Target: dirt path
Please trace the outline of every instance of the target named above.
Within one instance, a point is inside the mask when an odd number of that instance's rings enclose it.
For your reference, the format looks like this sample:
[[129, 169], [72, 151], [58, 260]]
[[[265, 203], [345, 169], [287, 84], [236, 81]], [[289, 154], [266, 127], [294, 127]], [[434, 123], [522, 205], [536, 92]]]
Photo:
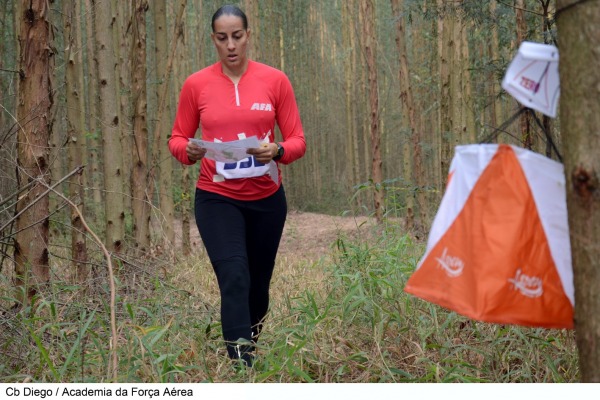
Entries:
[[340, 234], [353, 237], [359, 233], [359, 229], [364, 231], [368, 224], [372, 224], [372, 220], [370, 220], [366, 217], [361, 217], [333, 216], [313, 213], [293, 212], [288, 213], [278, 255], [282, 256], [303, 258], [315, 260], [329, 253], [332, 245]]
[[[353, 237], [361, 231], [366, 231], [366, 227], [373, 223], [371, 218], [363, 217], [335, 216], [313, 213], [290, 211], [288, 214], [278, 254], [280, 257], [299, 258], [310, 260], [316, 260], [329, 253], [332, 245], [340, 234]], [[194, 224], [190, 230], [190, 237], [193, 247], [201, 244], [196, 226]]]

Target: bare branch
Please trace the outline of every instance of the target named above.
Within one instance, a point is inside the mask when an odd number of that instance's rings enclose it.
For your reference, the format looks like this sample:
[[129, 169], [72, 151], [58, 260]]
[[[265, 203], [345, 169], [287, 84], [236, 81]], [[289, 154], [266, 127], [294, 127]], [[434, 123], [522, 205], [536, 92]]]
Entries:
[[[16, 219], [35, 204], [41, 199], [46, 196], [50, 192], [55, 190], [53, 189], [61, 184], [66, 180], [75, 174], [80, 173], [84, 166], [79, 166], [57, 182], [50, 187], [43, 193], [26, 206], [18, 213], [0, 228], [0, 232], [1, 232]], [[34, 182], [45, 184], [47, 186], [44, 181], [38, 180]]]

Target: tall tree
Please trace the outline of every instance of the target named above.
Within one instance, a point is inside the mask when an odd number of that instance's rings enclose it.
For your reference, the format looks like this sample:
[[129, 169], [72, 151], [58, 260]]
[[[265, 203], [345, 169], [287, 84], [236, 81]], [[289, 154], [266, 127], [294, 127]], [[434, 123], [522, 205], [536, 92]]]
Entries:
[[48, 251], [49, 223], [49, 198], [45, 192], [50, 181], [49, 170], [49, 139], [51, 132], [50, 109], [53, 101], [51, 82], [51, 76], [53, 68], [52, 35], [48, 18], [49, 6], [47, 0], [31, 0], [21, 11], [19, 38], [20, 49], [19, 56], [20, 79], [18, 93], [17, 117], [19, 124], [17, 139], [18, 183], [20, 188], [30, 187], [21, 196], [17, 204], [16, 236], [14, 246], [14, 255], [17, 286], [24, 286], [27, 297], [35, 294], [37, 285], [49, 281], [49, 255]]
[[[404, 110], [405, 115], [408, 117], [410, 142], [412, 146], [406, 141], [405, 148], [411, 150], [406, 150], [403, 157], [405, 170], [413, 173], [410, 175], [405, 175], [405, 179], [409, 182], [414, 182], [417, 187], [417, 195], [421, 217], [421, 223], [425, 223], [427, 218], [426, 212], [427, 206], [423, 189], [425, 185], [425, 180], [421, 148], [422, 144], [422, 125], [420, 119], [416, 114], [415, 103], [411, 86], [406, 43], [405, 40], [406, 35], [404, 21], [404, 0], [391, 0], [392, 11], [396, 22], [396, 31], [395, 40], [397, 48], [399, 60], [399, 67], [400, 97]], [[412, 229], [413, 222], [412, 219], [413, 211], [410, 207], [415, 203], [410, 193], [407, 197], [407, 221]]]
[[561, 130], [563, 136], [565, 172], [567, 180], [567, 197], [575, 292], [575, 325], [580, 364], [582, 382], [600, 382], [600, 289], [600, 249], [597, 242], [600, 232], [600, 159], [597, 155], [600, 151], [600, 78], [600, 53], [597, 47], [597, 39], [600, 35], [600, 1], [556, 0], [557, 17], [560, 46], [560, 77], [561, 95], [560, 108]]
[[[551, 24], [551, 20], [553, 20], [554, 12], [551, 8], [551, 0], [540, 0], [540, 4], [542, 8], [542, 16], [543, 14], [542, 23], [542, 27], [543, 37], [544, 43], [549, 44], [553, 42]], [[542, 124], [546, 132], [552, 137], [553, 135], [553, 127], [552, 118], [546, 115], [543, 115], [542, 120]], [[547, 157], [551, 157], [552, 153], [552, 146], [550, 140], [545, 140], [545, 153]]]
[[[526, 40], [527, 27], [524, 14], [525, 10], [525, 0], [516, 0], [515, 12], [516, 20], [517, 48], [524, 41]], [[522, 146], [528, 149], [532, 149], [533, 141], [532, 143], [533, 138], [530, 133], [529, 114], [524, 112], [519, 118], [519, 123]]]
[[136, 246], [139, 251], [146, 252], [150, 245], [150, 216], [151, 198], [147, 192], [148, 182], [148, 170], [147, 166], [148, 158], [147, 96], [146, 83], [146, 25], [145, 18], [148, 7], [148, 0], [135, 0], [132, 4], [132, 33], [133, 37], [131, 58], [132, 62], [131, 73], [133, 112], [133, 135], [132, 156], [133, 168], [131, 178], [133, 222], [133, 232]]
[[[0, 199], [4, 200], [15, 192], [15, 162], [14, 158], [16, 142], [15, 134], [17, 126], [15, 116], [15, 82], [20, 79], [14, 58], [2, 56], [0, 60]], [[0, 31], [0, 55], [16, 54], [15, 32], [14, 19], [15, 7], [4, 6], [0, 11]], [[0, 225], [11, 217], [6, 209], [0, 212]]]
[[[174, 231], [173, 227], [174, 213], [174, 208], [172, 185], [173, 168], [172, 159], [167, 153], [167, 148], [164, 140], [160, 140], [153, 144], [157, 155], [156, 161], [159, 163], [158, 167], [158, 179], [159, 205], [164, 222], [161, 225], [167, 242], [172, 244], [174, 240]], [[157, 85], [156, 86], [156, 98], [160, 99], [162, 91], [169, 87], [170, 79], [170, 74], [167, 74], [167, 60], [169, 56], [166, 0], [158, 0], [153, 2], [154, 6], [153, 12], [155, 35], [155, 59], [156, 65], [155, 72]], [[170, 132], [170, 125], [171, 105], [169, 101], [161, 99], [164, 103], [164, 110], [157, 114], [156, 126], [157, 132], [163, 132], [162, 139]]]
[[258, 7], [259, 0], [244, 0], [244, 8], [247, 15], [250, 21], [250, 28], [252, 32], [252, 39], [249, 44], [249, 57], [255, 60], [262, 60], [261, 43], [261, 32], [260, 25], [261, 19], [259, 13], [259, 5]]
[[452, 20], [447, 17], [447, 12], [444, 6], [444, 0], [437, 0], [438, 18], [438, 43], [439, 65], [439, 86], [440, 90], [439, 97], [440, 104], [439, 115], [440, 126], [439, 131], [441, 136], [440, 157], [441, 176], [444, 180], [439, 183], [441, 188], [444, 186], [449, 169], [452, 155], [452, 151], [451, 138], [452, 134], [451, 95], [451, 80], [450, 67], [453, 43], [452, 38]]
[[349, 179], [345, 179], [351, 184], [347, 187], [347, 191], [354, 185], [360, 182], [360, 172], [358, 134], [356, 127], [356, 123], [357, 107], [355, 99], [356, 52], [354, 50], [356, 46], [354, 17], [355, 4], [355, 0], [348, 0], [342, 3], [342, 23], [343, 45], [345, 57], [344, 64], [344, 90], [345, 98], [346, 138], [344, 141], [346, 149], [345, 155], [346, 163], [350, 169], [347, 174]]
[[[497, 99], [497, 95], [500, 93], [501, 89], [494, 69], [490, 69], [488, 77], [489, 98], [488, 102], [490, 110], [490, 121], [489, 125], [493, 128], [498, 127], [500, 118], [502, 118], [502, 102]], [[488, 42], [488, 49], [489, 57], [493, 65], [499, 61], [499, 42], [497, 10], [497, 0], [490, 0], [489, 5], [490, 14], [492, 18], [491, 37]]]
[[371, 175], [374, 188], [374, 206], [376, 219], [380, 224], [383, 220], [384, 196], [381, 150], [380, 123], [379, 116], [378, 79], [376, 59], [377, 49], [376, 45], [375, 24], [375, 15], [374, 4], [372, 0], [365, 0], [360, 2], [361, 6], [360, 11], [363, 16], [363, 31], [365, 42], [364, 48], [367, 66], [368, 76], [368, 85], [370, 113], [369, 113], [371, 148], [372, 152], [371, 157], [372, 162], [371, 167]]
[[[100, 190], [101, 150], [97, 118], [99, 107], [97, 85], [93, 83], [98, 75], [97, 70], [96, 55], [94, 35], [95, 30], [93, 26], [94, 23], [93, 0], [85, 0], [85, 7], [86, 37], [86, 46], [85, 46], [87, 66], [86, 105], [87, 117], [84, 119], [87, 124], [87, 130], [90, 134], [86, 136], [87, 152], [87, 174], [86, 187], [92, 188], [92, 203], [98, 207], [103, 203], [102, 194], [104, 193]], [[99, 209], [95, 209], [91, 214], [92, 220], [96, 220]]]
[[92, 0], [96, 45], [95, 61], [97, 65], [96, 83], [98, 88], [99, 99], [99, 118], [101, 125], [104, 164], [105, 210], [105, 233], [108, 250], [115, 252], [121, 252], [123, 244], [125, 215], [123, 193], [124, 195], [123, 152], [120, 132], [119, 107], [119, 102], [117, 98], [117, 83], [116, 64], [114, 40], [115, 21], [113, 14], [111, 1]]
[[116, 67], [115, 71], [117, 80], [116, 88], [117, 94], [119, 123], [118, 128], [122, 150], [128, 154], [122, 157], [122, 166], [121, 171], [124, 190], [123, 197], [124, 210], [129, 214], [132, 207], [133, 189], [131, 185], [134, 163], [133, 157], [129, 156], [132, 152], [134, 140], [132, 123], [133, 119], [132, 86], [132, 30], [132, 1], [125, 1], [111, 0], [113, 13], [113, 43], [118, 44], [115, 48]]
[[[63, 0], [63, 19], [65, 43], [65, 73], [66, 107], [67, 111], [66, 120], [67, 125], [69, 170], [74, 170], [82, 165], [83, 155], [86, 149], [82, 113], [84, 106], [83, 72], [81, 50], [81, 27], [76, 0]], [[81, 175], [77, 175], [76, 179], [69, 184], [69, 193], [72, 201], [79, 210], [71, 210], [71, 243], [72, 261], [76, 280], [81, 282], [85, 281], [87, 274], [87, 248], [83, 222], [78, 215], [83, 214], [84, 206], [84, 188]]]

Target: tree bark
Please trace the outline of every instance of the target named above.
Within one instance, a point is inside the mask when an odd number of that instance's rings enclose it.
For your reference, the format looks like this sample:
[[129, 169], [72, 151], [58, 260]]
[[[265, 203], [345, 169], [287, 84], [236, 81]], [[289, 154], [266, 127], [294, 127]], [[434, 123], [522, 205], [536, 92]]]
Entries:
[[438, 14], [438, 48], [439, 58], [440, 94], [440, 117], [439, 115], [441, 140], [440, 159], [441, 174], [443, 181], [439, 183], [442, 191], [446, 183], [447, 178], [452, 155], [452, 148], [451, 144], [452, 128], [451, 101], [452, 102], [450, 86], [451, 86], [450, 66], [451, 58], [451, 51], [453, 44], [451, 37], [452, 27], [447, 18], [443, 0], [437, 0]]
[[[346, 190], [350, 191], [352, 186], [360, 182], [360, 172], [358, 136], [356, 125], [356, 109], [355, 84], [356, 80], [355, 51], [355, 35], [353, 13], [355, 4], [353, 0], [348, 0], [342, 3], [342, 29], [343, 47], [345, 55], [344, 62], [344, 78], [345, 112], [346, 124], [345, 129], [346, 137], [344, 141], [345, 148], [346, 168], [348, 169], [346, 173], [347, 179], [343, 180], [347, 183]], [[357, 196], [359, 206], [361, 197]]]
[[582, 382], [600, 382], [600, 289], [600, 248], [597, 240], [600, 234], [600, 159], [598, 155], [600, 151], [600, 71], [597, 67], [600, 63], [600, 50], [597, 45], [597, 39], [600, 35], [600, 2], [578, 2], [571, 0], [557, 0], [557, 18], [560, 37], [560, 60], [559, 64], [561, 92], [560, 107], [561, 130], [563, 135], [565, 172], [567, 180], [567, 197], [575, 292], [575, 324], [581, 376]]
[[[161, 92], [169, 87], [170, 75], [167, 71], [168, 45], [167, 13], [165, 0], [159, 0], [154, 2], [155, 9], [153, 14], [154, 18], [155, 39], [156, 81], [160, 83], [156, 84], [156, 97], [158, 102], [164, 102], [164, 110], [157, 114], [156, 129], [163, 134], [157, 143], [153, 143], [157, 155], [155, 160], [158, 164], [158, 180], [159, 206], [161, 213], [161, 226], [163, 226], [164, 240], [172, 246], [175, 236], [173, 226], [175, 214], [174, 207], [172, 178], [173, 174], [173, 158], [168, 156], [167, 151], [165, 136], [172, 128], [169, 117], [171, 113], [171, 103], [165, 99], [161, 99]], [[176, 45], [179, 36], [174, 34], [172, 39]]]
[[[98, 222], [99, 207], [103, 204], [103, 192], [100, 188], [102, 179], [101, 174], [102, 167], [101, 163], [102, 155], [102, 147], [99, 139], [101, 134], [98, 126], [96, 117], [99, 113], [98, 93], [97, 86], [94, 82], [98, 75], [96, 59], [96, 53], [94, 35], [94, 12], [92, 0], [86, 0], [85, 5], [87, 66], [88, 66], [87, 76], [88, 80], [86, 95], [87, 106], [86, 109], [89, 117], [85, 119], [88, 125], [87, 149], [88, 160], [87, 161], [87, 175], [86, 186], [92, 190], [92, 197], [94, 208], [89, 215], [94, 222]], [[86, 209], [90, 210], [90, 206]]]
[[117, 98], [117, 80], [115, 50], [113, 39], [116, 21], [113, 17], [111, 1], [92, 0], [95, 19], [96, 59], [98, 75], [96, 76], [99, 96], [99, 118], [101, 125], [104, 165], [105, 213], [105, 234], [108, 250], [114, 252], [121, 252], [124, 238], [124, 221], [125, 215], [123, 193], [124, 195], [123, 153], [120, 130], [119, 109], [119, 102]]
[[[7, 57], [0, 57], [0, 69], [2, 69], [0, 83], [0, 201], [4, 200], [15, 192], [16, 184], [15, 168], [16, 130], [17, 126], [16, 120], [14, 83], [18, 81], [19, 75], [16, 66], [8, 62]], [[15, 54], [18, 50], [16, 40], [17, 32], [15, 16], [18, 11], [16, 7], [4, 7], [0, 13], [0, 20], [5, 22], [1, 26], [0, 34], [3, 39], [0, 43], [0, 54]], [[4, 225], [12, 216], [13, 210], [4, 208], [0, 212], [0, 224]], [[7, 244], [2, 244], [0, 248], [0, 254], [5, 255]], [[3, 266], [0, 259], [0, 272]]]
[[[543, 36], [544, 43], [548, 44], [552, 43], [551, 37], [552, 33], [550, 27], [551, 29], [551, 19], [553, 18], [554, 12], [550, 10], [550, 4], [551, 0], [541, 0], [540, 3], [542, 7], [543, 20], [543, 24], [542, 28]], [[556, 139], [553, 134], [553, 125], [552, 118], [546, 115], [543, 115], [542, 120], [542, 124], [544, 129], [553, 140], [557, 140]], [[545, 142], [545, 147], [542, 151], [545, 151], [546, 156], [550, 158], [552, 157], [552, 146], [550, 140], [546, 139]], [[540, 147], [539, 151], [541, 154], [542, 149]]]
[[365, 40], [365, 45], [364, 49], [366, 58], [368, 74], [368, 84], [370, 116], [369, 120], [370, 124], [369, 128], [371, 143], [371, 157], [372, 161], [371, 168], [372, 183], [374, 187], [374, 207], [376, 219], [378, 223], [382, 223], [383, 219], [384, 201], [384, 194], [382, 166], [379, 111], [378, 80], [376, 58], [377, 52], [375, 30], [375, 17], [374, 4], [372, 0], [361, 1], [361, 12], [364, 17], [363, 31]]
[[[82, 165], [83, 155], [86, 149], [85, 145], [84, 128], [82, 113], [84, 106], [83, 72], [81, 50], [81, 26], [77, 21], [81, 20], [78, 13], [77, 0], [65, 0], [63, 4], [63, 10], [65, 45], [65, 64], [66, 68], [65, 79], [67, 118], [66, 118], [68, 141], [68, 158], [69, 170], [74, 170]], [[71, 222], [71, 251], [72, 265], [76, 282], [85, 282], [88, 276], [87, 257], [87, 246], [83, 223], [79, 215], [84, 213], [84, 189], [82, 175], [78, 174], [71, 182], [69, 186], [70, 199], [79, 211], [71, 210], [70, 218]]]
[[[517, 38], [517, 47], [519, 47], [522, 42], [526, 40], [526, 34], [527, 28], [524, 15], [525, 5], [524, 0], [516, 0], [516, 5], [515, 12], [516, 16]], [[533, 145], [533, 137], [530, 132], [529, 113], [523, 113], [519, 118], [519, 123], [522, 146], [531, 150]]]
[[[421, 146], [422, 138], [422, 131], [420, 118], [416, 114], [415, 102], [411, 85], [407, 49], [405, 39], [406, 35], [403, 15], [404, 5], [404, 0], [391, 0], [392, 10], [393, 15], [396, 21], [396, 32], [395, 39], [399, 60], [399, 69], [400, 99], [409, 122], [409, 134], [412, 151], [412, 157], [410, 157], [410, 151], [405, 151], [404, 158], [405, 169], [413, 174], [409, 174], [405, 173], [408, 182], [414, 182], [419, 206], [421, 223], [425, 223], [427, 219], [427, 204], [424, 191], [425, 181]], [[408, 193], [407, 198], [407, 209], [413, 202], [412, 193]], [[409, 228], [414, 228], [414, 222], [407, 219], [407, 222], [413, 223], [413, 226], [406, 226]], [[407, 142], [405, 146], [409, 147]]]
[[250, 42], [248, 52], [248, 56], [254, 60], [262, 60], [262, 53], [260, 45], [262, 42], [260, 24], [261, 19], [259, 13], [258, 0], [244, 0], [244, 8], [249, 20], [249, 28], [251, 31], [252, 38]]
[[53, 39], [48, 18], [48, 2], [44, 0], [32, 0], [22, 10], [19, 35], [20, 51], [19, 59], [20, 77], [18, 96], [17, 118], [19, 122], [17, 140], [18, 184], [20, 188], [34, 182], [33, 186], [21, 196], [17, 204], [17, 213], [30, 207], [16, 219], [16, 235], [14, 245], [14, 255], [16, 278], [16, 286], [24, 289], [18, 294], [20, 301], [25, 301], [22, 292], [31, 298], [36, 292], [39, 286], [50, 279], [48, 246], [49, 230], [49, 197], [43, 194], [50, 182], [49, 159], [49, 140], [51, 132], [51, 108], [53, 100], [51, 82], [51, 76], [53, 68], [51, 44]]
[[146, 26], [145, 17], [148, 6], [147, 0], [136, 0], [132, 5], [132, 50], [131, 59], [132, 63], [131, 72], [133, 115], [133, 134], [132, 157], [133, 167], [131, 179], [133, 223], [133, 233], [137, 250], [144, 253], [148, 250], [151, 242], [150, 233], [150, 217], [151, 197], [147, 192], [148, 164], [148, 137], [147, 114], [146, 65]]
[[[159, 149], [161, 146], [166, 146], [166, 141], [161, 141], [162, 136], [165, 132], [159, 129], [160, 120], [168, 117], [165, 114], [167, 102], [168, 88], [168, 79], [173, 69], [173, 62], [175, 58], [179, 37], [183, 34], [182, 27], [183, 16], [186, 6], [187, 0], [180, 0], [174, 24], [172, 40], [170, 51], [166, 62], [164, 76], [164, 83], [161, 87], [157, 97], [157, 122], [154, 129], [154, 132], [151, 136], [154, 144], [151, 159], [153, 167], [159, 165], [160, 161], [159, 157], [161, 153]], [[150, 169], [149, 185], [151, 185], [148, 192], [153, 192], [154, 188], [154, 180], [156, 173], [155, 168]], [[170, 129], [167, 131], [170, 136]]]

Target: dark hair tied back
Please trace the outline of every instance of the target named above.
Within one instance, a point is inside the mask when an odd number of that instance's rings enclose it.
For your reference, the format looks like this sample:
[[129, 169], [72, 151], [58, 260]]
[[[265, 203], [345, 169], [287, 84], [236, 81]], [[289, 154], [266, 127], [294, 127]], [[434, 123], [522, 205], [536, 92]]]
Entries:
[[244, 29], [247, 30], [248, 28], [248, 23], [246, 15], [240, 8], [234, 5], [227, 4], [221, 7], [214, 13], [211, 23], [212, 31], [215, 32], [215, 21], [223, 15], [232, 15], [238, 17], [242, 19]]

